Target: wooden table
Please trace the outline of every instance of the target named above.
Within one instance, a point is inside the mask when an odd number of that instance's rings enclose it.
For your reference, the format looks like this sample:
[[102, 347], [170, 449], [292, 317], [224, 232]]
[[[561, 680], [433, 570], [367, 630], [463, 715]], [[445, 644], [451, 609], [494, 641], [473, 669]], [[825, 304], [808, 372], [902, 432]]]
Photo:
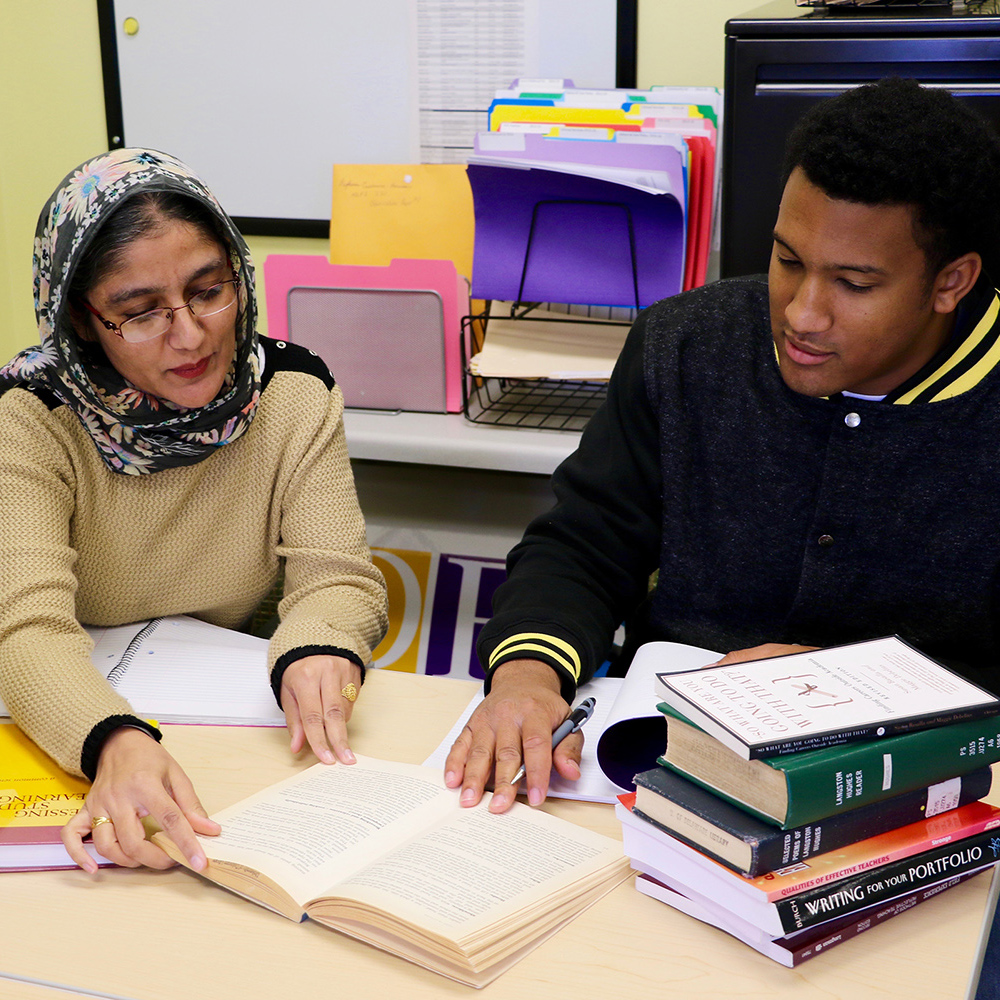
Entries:
[[[351, 1000], [416, 1000], [477, 995], [473, 990], [312, 923], [295, 924], [208, 883], [187, 871], [105, 869], [92, 877], [78, 871], [16, 873], [0, 875], [0, 998], [15, 1000], [59, 1000], [58, 987], [133, 1000], [187, 1000], [198, 997], [279, 1000], [336, 996]], [[735, 940], [637, 892], [629, 880], [482, 991], [491, 1000], [584, 1000], [591, 997], [628, 1000], [647, 997], [827, 1000], [864, 1000], [868, 997], [961, 998], [964, 994], [990, 877], [982, 875], [790, 971]], [[467, 702], [473, 682], [371, 670], [351, 724], [353, 749], [361, 753], [404, 761], [421, 762], [437, 745]], [[313, 762], [311, 758], [292, 759], [284, 730], [169, 725], [164, 741], [190, 776], [210, 813]], [[555, 800], [546, 809], [616, 838], [621, 836], [611, 806]], [[45, 984], [46, 988], [3, 978], [5, 974]]]

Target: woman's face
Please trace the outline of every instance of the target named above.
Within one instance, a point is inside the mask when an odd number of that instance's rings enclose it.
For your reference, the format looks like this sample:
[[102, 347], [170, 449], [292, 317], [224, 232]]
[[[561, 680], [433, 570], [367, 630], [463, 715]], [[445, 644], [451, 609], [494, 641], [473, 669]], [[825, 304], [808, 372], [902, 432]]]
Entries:
[[86, 320], [115, 369], [140, 390], [189, 409], [204, 406], [218, 395], [235, 354], [237, 306], [199, 320], [188, 308], [179, 308], [193, 296], [216, 283], [233, 277], [227, 252], [215, 239], [190, 223], [165, 218], [150, 234], [133, 241], [122, 255], [117, 269], [91, 287], [86, 299], [101, 316], [117, 325], [153, 308], [171, 307], [175, 310], [170, 328], [158, 338], [135, 344], [126, 342], [88, 313]]

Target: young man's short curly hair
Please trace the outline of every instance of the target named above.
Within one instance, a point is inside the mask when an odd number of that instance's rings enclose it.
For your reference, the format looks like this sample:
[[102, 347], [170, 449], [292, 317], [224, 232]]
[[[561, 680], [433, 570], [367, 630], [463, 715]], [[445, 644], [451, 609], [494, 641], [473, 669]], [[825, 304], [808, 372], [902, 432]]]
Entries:
[[929, 270], [935, 273], [948, 262], [972, 250], [981, 254], [986, 271], [999, 281], [1000, 245], [1000, 139], [990, 125], [945, 90], [922, 87], [912, 79], [888, 78], [877, 83], [861, 86], [815, 105], [797, 124], [787, 140], [783, 185], [796, 167], [801, 167], [810, 181], [832, 197], [871, 205], [912, 204], [918, 226], [914, 239], [926, 254]]

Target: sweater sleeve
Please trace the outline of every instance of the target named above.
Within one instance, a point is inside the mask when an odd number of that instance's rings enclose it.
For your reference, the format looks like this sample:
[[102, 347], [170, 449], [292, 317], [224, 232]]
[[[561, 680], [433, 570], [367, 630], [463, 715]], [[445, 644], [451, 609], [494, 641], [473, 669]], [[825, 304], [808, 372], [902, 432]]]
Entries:
[[649, 576], [659, 563], [661, 478], [657, 420], [645, 388], [643, 357], [646, 318], [642, 313], [630, 333], [609, 383], [607, 402], [595, 414], [584, 431], [579, 448], [554, 473], [552, 483], [557, 503], [551, 511], [535, 519], [507, 559], [508, 578], [494, 594], [493, 617], [483, 628], [477, 646], [486, 674], [487, 692], [494, 669], [514, 658], [540, 659], [558, 671], [565, 699], [572, 699], [577, 685], [590, 679], [610, 651], [615, 630], [646, 595]]
[[61, 425], [41, 401], [23, 389], [10, 390], [0, 401], [0, 577], [0, 694], [15, 722], [68, 773], [82, 774], [81, 759], [88, 737], [123, 724], [145, 725], [132, 716], [130, 705], [113, 690], [89, 659], [94, 644], [75, 618], [76, 554], [70, 544], [70, 523], [75, 511], [75, 471]]
[[279, 609], [280, 623], [270, 643], [271, 684], [278, 694], [282, 672], [296, 659], [319, 652], [345, 656], [364, 668], [387, 628], [387, 601], [383, 576], [372, 563], [347, 451], [343, 422], [343, 396], [336, 385], [326, 393], [324, 413], [288, 479], [281, 496], [281, 537], [277, 552], [285, 562], [285, 590]]

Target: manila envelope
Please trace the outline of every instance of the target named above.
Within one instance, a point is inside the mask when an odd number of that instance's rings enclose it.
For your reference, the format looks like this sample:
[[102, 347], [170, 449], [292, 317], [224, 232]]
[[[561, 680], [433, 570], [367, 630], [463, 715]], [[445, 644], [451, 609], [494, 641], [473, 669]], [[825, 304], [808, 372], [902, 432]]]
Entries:
[[333, 169], [333, 188], [331, 218], [331, 264], [386, 266], [395, 258], [452, 260], [459, 274], [471, 281], [474, 228], [473, 200], [464, 164], [336, 164]]

